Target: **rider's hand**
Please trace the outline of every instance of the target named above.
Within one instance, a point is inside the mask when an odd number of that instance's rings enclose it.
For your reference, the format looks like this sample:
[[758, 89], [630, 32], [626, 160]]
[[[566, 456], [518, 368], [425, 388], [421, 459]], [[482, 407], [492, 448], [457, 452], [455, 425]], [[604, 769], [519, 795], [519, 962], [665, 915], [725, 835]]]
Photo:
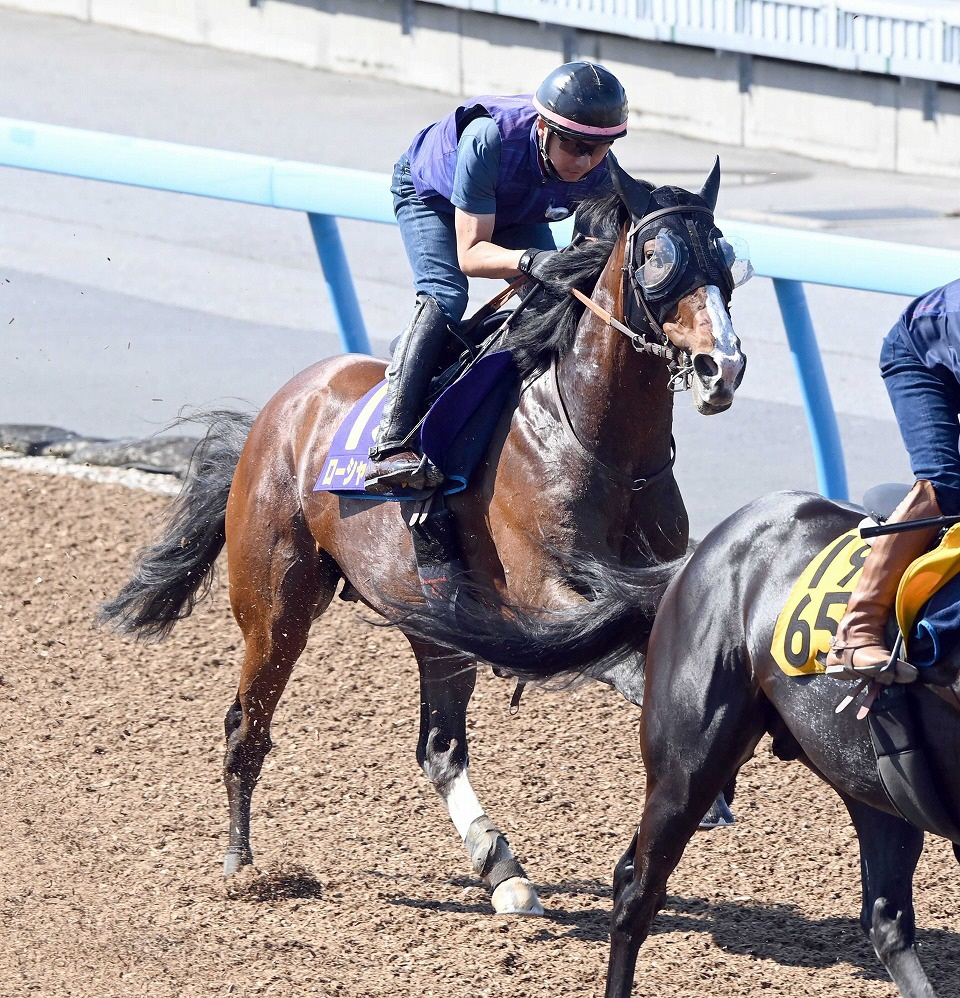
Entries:
[[539, 283], [543, 283], [543, 267], [557, 254], [558, 250], [546, 250], [534, 248], [530, 248], [523, 253], [518, 264], [518, 270]]

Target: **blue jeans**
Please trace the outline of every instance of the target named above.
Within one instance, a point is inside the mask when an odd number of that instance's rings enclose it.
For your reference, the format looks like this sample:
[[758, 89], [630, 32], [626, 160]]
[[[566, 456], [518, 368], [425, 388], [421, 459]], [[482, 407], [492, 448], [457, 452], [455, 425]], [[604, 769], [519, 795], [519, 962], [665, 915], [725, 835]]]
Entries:
[[[413, 272], [415, 292], [433, 296], [452, 325], [458, 325], [463, 316], [468, 302], [468, 280], [459, 267], [453, 213], [437, 210], [419, 197], [413, 185], [408, 157], [404, 153], [395, 165], [391, 188], [394, 199], [394, 209], [407, 255]], [[553, 250], [556, 246], [550, 226], [545, 222], [503, 227], [495, 231], [493, 240], [498, 245], [512, 249], [540, 248]]]
[[916, 479], [931, 481], [941, 510], [946, 516], [960, 513], [960, 384], [952, 371], [942, 367], [929, 368], [922, 363], [893, 330], [883, 342], [880, 357], [880, 369]]

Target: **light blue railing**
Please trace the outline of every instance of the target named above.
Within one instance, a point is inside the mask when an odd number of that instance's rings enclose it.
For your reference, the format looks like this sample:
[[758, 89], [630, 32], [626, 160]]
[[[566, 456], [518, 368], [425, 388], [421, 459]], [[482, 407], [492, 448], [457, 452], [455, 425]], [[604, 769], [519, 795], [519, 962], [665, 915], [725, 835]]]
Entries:
[[[15, 167], [306, 212], [309, 219], [344, 350], [370, 353], [369, 342], [336, 221], [337, 217], [394, 224], [388, 175], [297, 162], [17, 120], [0, 118], [0, 166]], [[773, 280], [799, 382], [812, 438], [819, 486], [823, 495], [844, 500], [848, 497], [846, 473], [838, 427], [803, 287], [804, 282], [915, 296], [960, 274], [960, 252], [894, 244], [730, 221], [717, 220], [726, 234], [747, 239], [757, 274]]]

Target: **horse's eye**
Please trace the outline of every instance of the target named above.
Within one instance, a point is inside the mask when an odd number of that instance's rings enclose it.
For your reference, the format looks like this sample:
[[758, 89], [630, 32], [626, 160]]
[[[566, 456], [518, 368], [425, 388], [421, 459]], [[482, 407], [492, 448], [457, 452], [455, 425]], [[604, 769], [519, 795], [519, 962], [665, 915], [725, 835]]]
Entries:
[[674, 235], [666, 228], [661, 228], [654, 239], [645, 241], [643, 248], [643, 262], [636, 279], [641, 287], [648, 295], [652, 294], [663, 293], [682, 269], [683, 248]]

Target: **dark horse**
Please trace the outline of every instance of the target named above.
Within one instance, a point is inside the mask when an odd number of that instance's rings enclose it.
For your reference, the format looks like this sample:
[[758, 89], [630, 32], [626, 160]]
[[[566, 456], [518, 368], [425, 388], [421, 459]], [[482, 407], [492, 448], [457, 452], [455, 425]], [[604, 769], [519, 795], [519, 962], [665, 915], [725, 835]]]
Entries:
[[[920, 672], [921, 682], [887, 692], [907, 697], [925, 754], [924, 764], [947, 820], [903, 819], [882, 786], [869, 725], [852, 710], [835, 711], [853, 684], [819, 674], [789, 675], [774, 661], [775, 625], [800, 574], [821, 551], [839, 550], [834, 541], [862, 521], [864, 510], [805, 493], [785, 492], [764, 497], [739, 510], [707, 535], [688, 559], [649, 568], [612, 570], [597, 563], [585, 568], [581, 579], [595, 598], [587, 604], [538, 615], [491, 606], [489, 598], [460, 600], [454, 630], [443, 616], [407, 620], [407, 625], [529, 680], [597, 673], [636, 644], [646, 647], [644, 704], [639, 728], [647, 783], [642, 819], [629, 847], [616, 866], [607, 998], [626, 998], [631, 994], [639, 950], [666, 895], [667, 883], [709, 802], [734, 780], [765, 734], [772, 735], [774, 753], [782, 759], [798, 759], [836, 790], [851, 816], [860, 844], [862, 888], [861, 926], [901, 994], [917, 998], [935, 995], [916, 952], [912, 881], [926, 831], [949, 836], [960, 860], [960, 654], [954, 653]], [[818, 626], [834, 631], [845, 601], [836, 592], [819, 606], [833, 606]], [[792, 646], [802, 646], [806, 622], [794, 619]], [[843, 573], [862, 567], [853, 554]]]
[[[578, 215], [592, 236], [557, 255], [552, 279], [512, 325], [507, 342], [521, 375], [470, 488], [446, 500], [456, 522], [464, 562], [472, 577], [527, 605], [548, 608], [583, 600], [571, 583], [564, 554], [582, 550], [621, 564], [678, 557], [689, 543], [687, 517], [672, 470], [672, 391], [686, 381], [701, 413], [721, 412], [730, 406], [745, 363], [727, 311], [734, 284], [729, 247], [712, 219], [720, 181], [718, 162], [699, 195], [674, 187], [651, 188], [617, 169], [618, 193], [582, 206]], [[141, 553], [133, 578], [101, 611], [100, 620], [141, 636], [163, 637], [203, 594], [219, 552], [226, 543], [231, 605], [244, 637], [245, 652], [236, 700], [226, 713], [225, 777], [230, 816], [227, 875], [252, 862], [250, 827], [251, 798], [270, 744], [270, 721], [314, 620], [324, 612], [342, 582], [341, 595], [387, 615], [394, 603], [420, 591], [413, 550], [399, 503], [342, 498], [312, 489], [334, 433], [355, 402], [384, 377], [384, 362], [352, 354], [322, 361], [293, 378], [267, 403], [254, 422], [229, 412], [213, 418], [161, 538]], [[491, 887], [496, 911], [542, 913], [536, 892], [471, 788], [467, 773], [466, 708], [476, 683], [476, 666], [415, 635], [410, 639], [420, 670], [421, 710], [417, 760], [444, 802], [477, 871]], [[674, 274], [657, 261], [668, 293], [660, 297], [643, 294], [641, 273], [664, 227], [671, 228], [678, 255]], [[571, 285], [595, 302], [600, 315], [569, 295]]]

